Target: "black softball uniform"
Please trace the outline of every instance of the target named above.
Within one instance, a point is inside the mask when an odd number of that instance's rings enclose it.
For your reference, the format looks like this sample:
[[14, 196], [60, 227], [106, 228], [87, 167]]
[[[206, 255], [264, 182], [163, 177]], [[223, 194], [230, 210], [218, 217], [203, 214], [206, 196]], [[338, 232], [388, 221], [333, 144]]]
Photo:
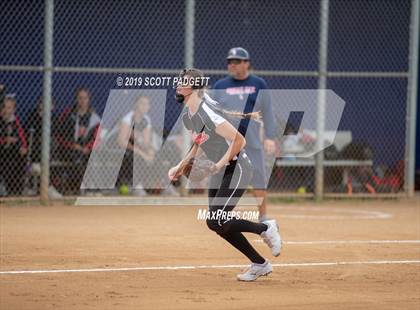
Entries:
[[[206, 220], [208, 227], [227, 241], [246, 256], [251, 262], [261, 264], [266, 260], [255, 250], [242, 233], [243, 232], [248, 232], [260, 234], [268, 228], [264, 223], [255, 223], [242, 219], [229, 216], [243, 194], [252, 178], [252, 165], [245, 152], [241, 151], [229, 163], [226, 167], [210, 178], [208, 194], [209, 198], [209, 216]], [[231, 142], [216, 133], [216, 127], [226, 121], [227, 121], [223, 113], [215, 107], [215, 103], [209, 96], [205, 95], [202, 100], [196, 113], [192, 115], [187, 111], [182, 116], [183, 122], [185, 126], [191, 133], [195, 142], [200, 146], [208, 158], [215, 162], [219, 161], [227, 151]]]

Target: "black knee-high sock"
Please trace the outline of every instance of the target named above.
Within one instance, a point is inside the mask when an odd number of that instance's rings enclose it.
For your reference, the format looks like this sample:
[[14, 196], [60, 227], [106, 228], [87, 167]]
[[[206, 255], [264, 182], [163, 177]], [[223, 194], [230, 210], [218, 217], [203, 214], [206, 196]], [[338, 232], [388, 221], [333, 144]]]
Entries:
[[233, 219], [228, 222], [224, 225], [229, 225], [229, 232], [248, 232], [257, 234], [261, 234], [262, 232], [266, 231], [268, 227], [266, 224], [262, 223], [251, 222], [251, 221], [240, 219]]
[[263, 264], [266, 260], [255, 250], [242, 233], [238, 232], [230, 232], [226, 234], [220, 234], [220, 236], [226, 240], [237, 249], [242, 253], [249, 258], [251, 262], [259, 264]]

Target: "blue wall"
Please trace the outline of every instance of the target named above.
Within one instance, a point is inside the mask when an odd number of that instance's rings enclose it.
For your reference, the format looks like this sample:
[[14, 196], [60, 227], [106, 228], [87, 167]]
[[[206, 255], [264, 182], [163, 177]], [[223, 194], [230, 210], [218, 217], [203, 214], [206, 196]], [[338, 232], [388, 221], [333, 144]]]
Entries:
[[[177, 68], [183, 68], [184, 20], [184, 1], [79, 1], [56, 0], [55, 9], [54, 50], [54, 66]], [[254, 67], [263, 70], [303, 70], [316, 71], [318, 64], [319, 1], [272, 0], [260, 1], [214, 1], [196, 0], [195, 66], [204, 69], [224, 69], [227, 50], [234, 46], [244, 46], [250, 51]], [[365, 1], [353, 0], [344, 1], [331, 0], [328, 69], [334, 71], [406, 71], [408, 67], [410, 0]], [[330, 78], [327, 85], [347, 102], [340, 129], [353, 131], [353, 139], [367, 141], [376, 149], [375, 162], [389, 165], [403, 158], [405, 135], [406, 80], [395, 78]], [[0, 64], [27, 65], [42, 65], [43, 19], [43, 1], [9, 1], [3, 1], [3, 8], [0, 12], [1, 43], [0, 54]], [[74, 90], [82, 84], [92, 89], [94, 107], [101, 113], [110, 89], [116, 88], [115, 81], [117, 74], [54, 73], [53, 92], [59, 110], [73, 102]], [[42, 74], [37, 72], [0, 72], [0, 81], [6, 84], [9, 92], [17, 94], [20, 114], [24, 115], [34, 104], [42, 89]], [[271, 88], [317, 88], [317, 78], [299, 77], [270, 77], [266, 79]], [[175, 119], [180, 107], [168, 96], [168, 126]], [[221, 76], [212, 76], [213, 82]]]

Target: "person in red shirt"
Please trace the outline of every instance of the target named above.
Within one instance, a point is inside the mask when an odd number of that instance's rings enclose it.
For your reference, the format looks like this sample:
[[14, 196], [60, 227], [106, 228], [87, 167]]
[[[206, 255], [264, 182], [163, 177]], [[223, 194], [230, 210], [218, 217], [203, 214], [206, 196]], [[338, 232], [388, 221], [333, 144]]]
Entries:
[[59, 125], [57, 131], [56, 139], [58, 146], [59, 159], [71, 166], [66, 170], [68, 183], [64, 190], [68, 190], [72, 192], [78, 192], [80, 188], [90, 155], [95, 144], [95, 139], [99, 132], [100, 118], [91, 106], [91, 95], [89, 90], [85, 88], [79, 88], [76, 92], [76, 104], [63, 111], [58, 120]]

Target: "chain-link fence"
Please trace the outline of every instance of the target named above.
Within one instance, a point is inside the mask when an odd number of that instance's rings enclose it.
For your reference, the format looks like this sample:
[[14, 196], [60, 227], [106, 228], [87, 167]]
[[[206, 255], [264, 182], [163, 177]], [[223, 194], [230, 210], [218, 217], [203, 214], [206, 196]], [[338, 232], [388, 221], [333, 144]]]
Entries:
[[[175, 77], [182, 67], [193, 66], [202, 69], [210, 79], [210, 88], [227, 74], [226, 56], [229, 49], [241, 45], [250, 52], [253, 73], [264, 79], [271, 90], [314, 90], [327, 87], [345, 102], [344, 111], [332, 116], [341, 118], [337, 128], [328, 128], [320, 119], [311, 126], [302, 126], [304, 115], [302, 109], [291, 110], [289, 115], [284, 116], [285, 98], [274, 96], [272, 103], [276, 129], [274, 157], [267, 154], [268, 189], [273, 193], [292, 194], [321, 194], [344, 195], [389, 193], [393, 195], [408, 193], [413, 189], [415, 105], [415, 80], [418, 51], [418, 0], [356, 1], [323, 0], [317, 1], [205, 1], [201, 0], [155, 1], [78, 1], [48, 0], [44, 1], [5, 1], [1, 13], [0, 84], [4, 86], [1, 110], [0, 145], [0, 196], [36, 196], [40, 194], [41, 172], [47, 170], [48, 194], [50, 198], [84, 194], [118, 195], [180, 195], [181, 184], [168, 184], [165, 171], [179, 160], [189, 145], [178, 121], [182, 107], [173, 100], [174, 90], [169, 84], [147, 86], [144, 82], [149, 78]], [[45, 73], [52, 73], [50, 139], [42, 142], [43, 95], [50, 96], [45, 84]], [[52, 30], [52, 68], [44, 65], [45, 55], [49, 53], [44, 44], [48, 30]], [[50, 144], [49, 167], [41, 167], [43, 142]], [[95, 189], [85, 177], [86, 170], [104, 185]], [[315, 94], [308, 102], [319, 112], [322, 105]], [[320, 155], [314, 156], [312, 151], [321, 144], [329, 146]], [[106, 151], [92, 159], [92, 151], [98, 148]], [[47, 19], [49, 7], [53, 10], [51, 25]], [[93, 168], [87, 168], [90, 158]]]

